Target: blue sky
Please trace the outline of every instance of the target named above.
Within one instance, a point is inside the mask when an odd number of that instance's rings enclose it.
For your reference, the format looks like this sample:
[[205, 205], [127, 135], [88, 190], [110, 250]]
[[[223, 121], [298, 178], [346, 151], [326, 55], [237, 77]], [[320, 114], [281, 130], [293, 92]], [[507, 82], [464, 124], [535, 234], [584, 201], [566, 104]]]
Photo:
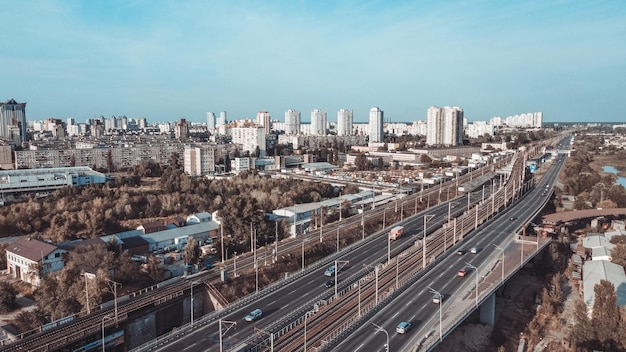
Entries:
[[284, 121], [284, 112], [292, 108], [300, 111], [304, 122], [309, 120], [311, 110], [318, 108], [328, 112], [328, 121], [335, 121], [339, 108], [353, 109], [356, 121], [366, 121], [369, 108], [376, 106], [385, 111], [385, 118], [391, 122], [425, 120], [428, 106], [461, 106], [470, 121], [542, 110], [545, 122], [592, 121], [626, 121], [622, 112], [626, 95], [626, 3], [622, 1], [383, 1], [176, 1], [154, 0], [16, 1], [0, 0], [4, 14], [0, 23], [0, 101], [12, 98], [27, 103], [27, 120], [74, 117], [79, 122], [98, 116], [147, 117], [149, 122], [178, 120], [205, 121], [207, 111], [227, 111], [229, 119], [255, 117], [258, 111], [270, 111], [272, 118]]

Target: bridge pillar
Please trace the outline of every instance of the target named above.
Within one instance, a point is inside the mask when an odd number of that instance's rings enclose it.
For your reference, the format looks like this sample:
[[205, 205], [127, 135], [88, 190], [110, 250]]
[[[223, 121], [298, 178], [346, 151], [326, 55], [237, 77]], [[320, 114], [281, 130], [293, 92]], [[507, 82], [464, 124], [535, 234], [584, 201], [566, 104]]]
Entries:
[[493, 327], [495, 323], [495, 308], [496, 296], [494, 291], [481, 305], [480, 308], [480, 323], [487, 324]]

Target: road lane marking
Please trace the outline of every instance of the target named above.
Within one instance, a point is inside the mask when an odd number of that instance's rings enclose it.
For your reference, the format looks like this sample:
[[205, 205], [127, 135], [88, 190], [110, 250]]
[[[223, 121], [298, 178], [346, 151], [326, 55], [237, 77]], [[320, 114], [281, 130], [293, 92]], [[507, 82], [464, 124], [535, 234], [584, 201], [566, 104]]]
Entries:
[[364, 345], [365, 344], [360, 344], [362, 345], [359, 345], [355, 351], [357, 351], [361, 349]]

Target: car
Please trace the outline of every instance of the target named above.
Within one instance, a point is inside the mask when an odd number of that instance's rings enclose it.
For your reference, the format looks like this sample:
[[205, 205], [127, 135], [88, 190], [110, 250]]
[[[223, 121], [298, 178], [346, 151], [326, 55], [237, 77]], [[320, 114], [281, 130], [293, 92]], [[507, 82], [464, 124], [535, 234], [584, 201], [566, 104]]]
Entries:
[[459, 270], [457, 274], [458, 277], [464, 277], [467, 273], [467, 272], [466, 268], [463, 268]]
[[477, 247], [473, 247], [471, 248], [470, 249], [470, 253], [474, 254], [478, 253], [478, 249]]
[[333, 279], [326, 281], [325, 286], [326, 288], [330, 288], [334, 286], [335, 286], [335, 280]]
[[443, 300], [443, 296], [438, 293], [435, 293], [432, 300], [434, 304], [440, 304]]
[[457, 250], [456, 254], [460, 256], [464, 255], [466, 252], [466, 250], [462, 249], [458, 250]]
[[407, 332], [410, 328], [411, 327], [411, 323], [409, 322], [400, 322], [396, 328], [396, 332], [399, 334], [403, 334]]
[[245, 316], [245, 321], [250, 322], [251, 322], [258, 319], [262, 316], [262, 310], [260, 309], [256, 309], [252, 311], [249, 314]]
[[512, 221], [516, 220], [516, 217], [510, 217], [510, 219], [508, 220]]
[[324, 275], [329, 277], [335, 275], [335, 274], [337, 270], [335, 265], [331, 265], [333, 266], [328, 267], [325, 272]]

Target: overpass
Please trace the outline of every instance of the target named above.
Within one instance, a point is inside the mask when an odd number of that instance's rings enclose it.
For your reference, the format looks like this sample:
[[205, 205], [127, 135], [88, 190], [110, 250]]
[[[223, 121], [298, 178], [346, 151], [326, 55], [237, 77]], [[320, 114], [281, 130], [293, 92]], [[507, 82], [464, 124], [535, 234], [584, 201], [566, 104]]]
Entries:
[[[354, 328], [336, 336], [328, 346], [317, 351], [358, 351], [381, 350], [387, 343], [389, 350], [430, 351], [448, 334], [476, 309], [480, 309], [481, 322], [493, 324], [495, 308], [495, 291], [499, 288], [549, 243], [552, 239], [536, 237], [532, 238], [521, 236], [522, 230], [539, 212], [547, 202], [549, 197], [541, 195], [546, 184], [553, 184], [565, 163], [556, 163], [547, 173], [534, 189], [491, 220], [480, 227], [476, 232], [454, 248], [478, 247], [478, 253], [472, 254], [442, 256], [435, 267], [374, 314], [363, 319], [354, 324]], [[414, 327], [405, 334], [395, 334], [395, 328], [400, 321], [410, 322]], [[433, 292], [439, 292], [446, 298], [439, 304], [432, 304]], [[457, 270], [464, 268], [469, 269], [466, 277], [457, 278]]]

